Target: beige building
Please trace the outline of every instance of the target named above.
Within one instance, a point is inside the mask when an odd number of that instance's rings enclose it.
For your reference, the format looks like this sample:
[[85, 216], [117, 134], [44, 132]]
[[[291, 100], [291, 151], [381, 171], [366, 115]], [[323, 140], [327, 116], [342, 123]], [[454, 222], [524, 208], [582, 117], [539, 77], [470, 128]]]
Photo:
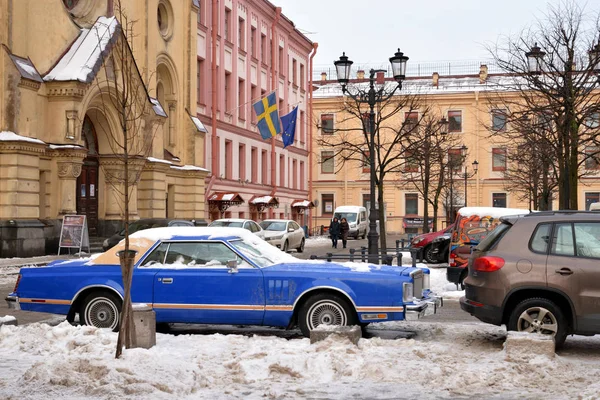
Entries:
[[[456, 138], [456, 152], [463, 145], [468, 148], [462, 169], [452, 176], [456, 210], [466, 204], [470, 206], [529, 208], [528, 200], [519, 200], [518, 196], [507, 189], [504, 173], [507, 167], [507, 144], [493, 134], [493, 129], [506, 129], [506, 117], [502, 110], [494, 106], [494, 99], [498, 99], [499, 92], [496, 80], [503, 77], [498, 74], [488, 74], [488, 68], [483, 65], [477, 74], [457, 76], [441, 76], [435, 72], [431, 77], [411, 77], [403, 82], [402, 93], [421, 96], [423, 108], [429, 106], [449, 121], [448, 134]], [[358, 118], [351, 118], [343, 109], [344, 98], [340, 85], [323, 74], [321, 82], [315, 81], [313, 111], [312, 198], [317, 204], [311, 222], [311, 227], [328, 226], [335, 207], [343, 205], [359, 205], [369, 207], [369, 171], [360, 161], [349, 161], [340, 169], [340, 157], [330, 159], [324, 163], [333, 153], [331, 148], [319, 147], [319, 139], [328, 134], [337, 134], [338, 130], [356, 129], [362, 125]], [[388, 233], [422, 233], [424, 202], [421, 194], [407, 183], [407, 173], [389, 174], [384, 186], [385, 218]], [[585, 164], [592, 170], [589, 176], [581, 179], [578, 188], [579, 209], [588, 209], [590, 203], [600, 201], [600, 180], [595, 172], [599, 168], [596, 163]], [[445, 227], [449, 219], [444, 204], [440, 203], [437, 228]], [[419, 110], [402, 110], [396, 117], [396, 122], [399, 127], [403, 120]], [[368, 80], [362, 79], [349, 83], [351, 91], [353, 84], [367, 88]], [[395, 85], [392, 78], [384, 78], [390, 89]], [[478, 163], [477, 174], [473, 169], [472, 164], [476, 159]], [[557, 206], [557, 193], [554, 193], [553, 208]], [[514, 93], [501, 92], [506, 96], [514, 96]], [[434, 214], [429, 206], [429, 218]]]
[[[57, 248], [61, 222], [64, 215], [77, 214], [87, 216], [90, 236], [108, 236], [122, 225], [123, 213], [122, 161], [124, 133], [119, 99], [125, 85], [133, 95], [127, 109], [135, 111], [135, 117], [128, 120], [132, 158], [130, 175], [134, 183], [130, 188], [130, 218], [157, 217], [196, 219], [205, 218], [205, 166], [204, 128], [194, 114], [197, 103], [197, 43], [198, 0], [124, 0], [120, 2], [127, 19], [119, 14], [116, 0], [1, 0], [0, 5], [0, 187], [0, 257], [30, 256], [54, 252]], [[119, 84], [116, 88], [109, 85], [115, 77]]]

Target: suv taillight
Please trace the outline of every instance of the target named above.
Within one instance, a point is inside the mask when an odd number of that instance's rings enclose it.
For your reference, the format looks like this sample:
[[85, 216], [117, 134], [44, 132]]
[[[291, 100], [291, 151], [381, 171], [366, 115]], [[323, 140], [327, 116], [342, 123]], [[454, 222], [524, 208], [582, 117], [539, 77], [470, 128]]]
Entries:
[[17, 289], [19, 285], [21, 278], [22, 277], [20, 273], [17, 278], [17, 279], [13, 292], [17, 292]]
[[455, 256], [456, 255], [452, 252], [451, 251], [449, 258], [449, 266], [452, 267], [456, 267]]
[[504, 266], [505, 262], [503, 258], [491, 256], [485, 256], [477, 258], [473, 261], [473, 268], [475, 271], [486, 272], [491, 272], [496, 271], [500, 269]]

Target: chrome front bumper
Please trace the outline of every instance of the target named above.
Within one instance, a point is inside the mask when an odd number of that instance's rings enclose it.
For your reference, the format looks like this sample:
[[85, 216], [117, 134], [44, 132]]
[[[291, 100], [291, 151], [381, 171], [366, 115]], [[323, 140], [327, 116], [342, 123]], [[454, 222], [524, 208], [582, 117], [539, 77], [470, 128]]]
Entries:
[[18, 297], [10, 295], [5, 298], [9, 309], [15, 310], [19, 310], [21, 309]]
[[443, 298], [440, 296], [430, 295], [428, 298], [423, 300], [414, 302], [405, 306], [405, 316], [406, 320], [417, 320], [424, 317], [438, 313], [437, 312], [438, 308], [443, 307]]

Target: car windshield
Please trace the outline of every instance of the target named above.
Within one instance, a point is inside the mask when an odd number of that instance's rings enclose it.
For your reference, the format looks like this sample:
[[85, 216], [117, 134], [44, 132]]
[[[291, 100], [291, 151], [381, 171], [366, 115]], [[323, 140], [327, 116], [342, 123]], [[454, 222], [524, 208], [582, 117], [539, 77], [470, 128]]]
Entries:
[[214, 221], [208, 226], [215, 227], [241, 227], [243, 226], [243, 222], [237, 221], [222, 221], [216, 220], [218, 221]]
[[241, 253], [249, 259], [255, 264], [260, 267], [267, 267], [274, 264], [273, 260], [263, 254], [256, 248], [250, 243], [247, 243], [242, 240], [233, 240], [229, 242]]
[[353, 212], [349, 212], [345, 213], [343, 212], [339, 212], [335, 214], [335, 218], [336, 216], [340, 222], [342, 218], [346, 218], [349, 224], [350, 223], [356, 222], [357, 216], [358, 214]]
[[[129, 234], [132, 234], [140, 230], [147, 229], [151, 226], [151, 223], [147, 221], [142, 220], [138, 220], [129, 224]], [[125, 235], [125, 229], [122, 229], [119, 233], [120, 237]], [[156, 223], [155, 224], [155, 226], [159, 226]]]
[[271, 231], [284, 231], [286, 228], [286, 222], [278, 221], [263, 221], [259, 224], [264, 230]]

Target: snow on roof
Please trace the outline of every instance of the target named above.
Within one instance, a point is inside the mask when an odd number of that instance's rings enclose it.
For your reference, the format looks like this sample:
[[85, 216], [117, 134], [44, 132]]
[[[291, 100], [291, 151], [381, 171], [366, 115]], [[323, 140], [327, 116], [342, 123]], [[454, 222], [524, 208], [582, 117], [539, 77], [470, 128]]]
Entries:
[[163, 108], [158, 99], [150, 97], [149, 99], [152, 104], [153, 109], [156, 115], [163, 117], [167, 117], [167, 115]]
[[174, 165], [169, 168], [171, 168], [177, 170], [199, 171], [204, 171], [208, 172], [208, 170], [204, 168], [196, 166], [191, 165], [175, 166]]
[[463, 207], [457, 212], [463, 217], [467, 217], [475, 215], [486, 216], [497, 218], [504, 216], [511, 215], [528, 214], [531, 212], [526, 209], [511, 208], [489, 207]]
[[292, 203], [291, 207], [310, 207], [312, 203], [308, 200], [303, 200], [301, 201], [297, 201], [293, 203]]
[[38, 82], [43, 82], [42, 78], [30, 59], [26, 58], [19, 57], [11, 53], [9, 56], [13, 62], [23, 78], [29, 79]]
[[260, 196], [262, 197], [257, 197], [251, 200], [250, 203], [253, 204], [258, 204], [267, 203], [267, 204], [274, 198], [271, 196]]
[[153, 157], [147, 157], [147, 160], [151, 162], [160, 163], [168, 164], [172, 164], [172, 162], [167, 160], [155, 158]]
[[59, 61], [56, 65], [44, 78], [45, 81], [72, 81], [76, 80], [81, 82], [88, 83], [92, 80], [95, 74], [102, 63], [104, 57], [117, 36], [115, 34], [119, 29], [119, 23], [115, 17], [99, 17], [91, 28], [87, 29], [82, 29], [79, 36], [68, 51]]
[[199, 133], [200, 132], [208, 133], [208, 131], [204, 125], [200, 120], [200, 119], [190, 114], [190, 118], [191, 118]]
[[65, 149], [84, 149], [84, 147], [83, 146], [75, 145], [56, 145], [53, 144], [49, 145], [49, 148], [54, 150]]
[[41, 144], [46, 144], [46, 143], [38, 139], [28, 137], [19, 135], [13, 132], [7, 131], [4, 131], [0, 132], [0, 141], [20, 141]]

